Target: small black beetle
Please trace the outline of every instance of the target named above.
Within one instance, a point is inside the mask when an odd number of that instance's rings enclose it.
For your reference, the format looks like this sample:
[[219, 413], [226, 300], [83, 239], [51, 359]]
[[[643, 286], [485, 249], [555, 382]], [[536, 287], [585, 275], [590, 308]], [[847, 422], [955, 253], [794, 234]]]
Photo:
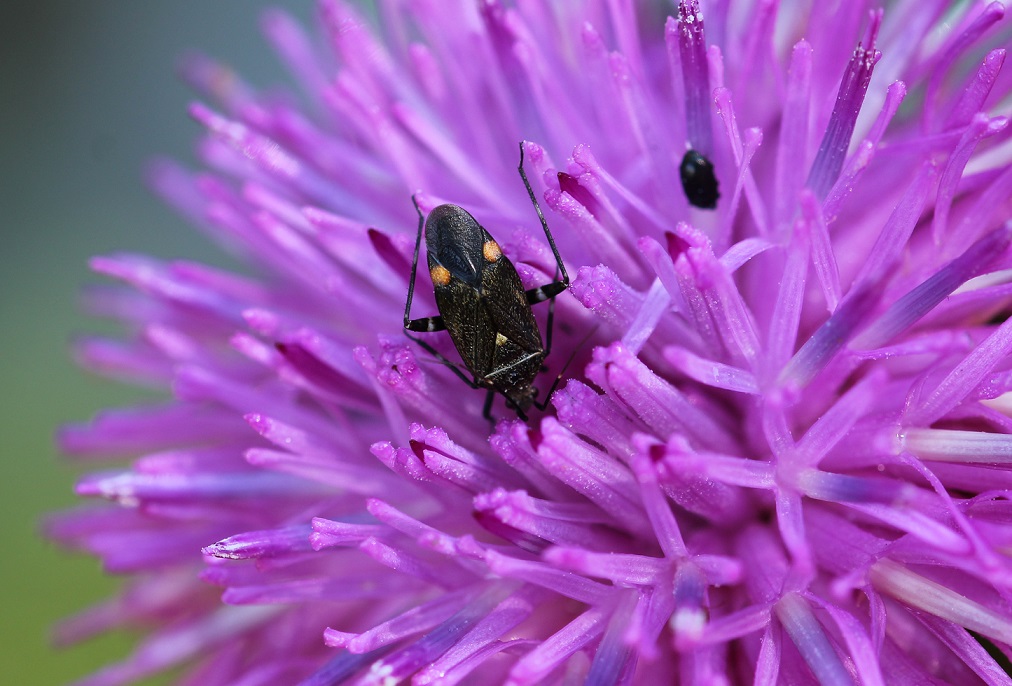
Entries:
[[691, 205], [704, 209], [715, 209], [719, 196], [718, 183], [716, 179], [712, 162], [705, 156], [693, 149], [689, 149], [684, 155], [679, 168], [681, 181], [684, 191]]
[[[534, 402], [537, 392], [533, 382], [551, 348], [554, 301], [550, 305], [545, 345], [530, 306], [554, 297], [568, 288], [570, 281], [554, 240], [524, 170], [524, 145], [521, 141], [519, 172], [535, 208], [557, 263], [556, 279], [561, 272], [562, 279], [525, 291], [515, 267], [489, 233], [463, 208], [448, 203], [434, 207], [425, 220], [414, 196], [413, 201], [419, 216], [418, 230], [404, 314], [404, 329], [409, 337], [444, 363], [472, 388], [488, 389], [483, 416], [489, 420], [494, 393], [499, 392], [521, 419], [526, 420], [525, 411], [532, 405], [544, 411], [547, 404]], [[409, 318], [424, 224], [429, 273], [434, 285], [439, 316], [414, 319]], [[473, 377], [469, 379], [456, 365], [441, 355], [431, 346], [408, 332], [432, 332], [447, 330], [464, 364]]]

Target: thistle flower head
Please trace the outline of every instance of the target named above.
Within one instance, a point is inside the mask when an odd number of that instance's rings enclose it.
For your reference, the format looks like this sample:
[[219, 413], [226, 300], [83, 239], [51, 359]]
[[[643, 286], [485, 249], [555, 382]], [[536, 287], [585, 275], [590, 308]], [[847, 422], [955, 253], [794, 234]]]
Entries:
[[[109, 571], [131, 575], [122, 595], [65, 623], [59, 637], [70, 642], [124, 624], [150, 628], [134, 655], [83, 682], [118, 685], [185, 662], [188, 683], [453, 684], [1005, 683], [1012, 642], [1012, 321], [1012, 161], [1007, 114], [1012, 86], [1002, 67], [1011, 33], [1001, 4], [897, 1], [883, 10], [869, 3], [680, 2], [669, 10], [637, 3], [380, 2], [376, 24], [340, 0], [321, 0], [317, 33], [308, 33], [279, 10], [264, 16], [264, 30], [301, 90], [295, 94], [260, 93], [208, 58], [190, 58], [183, 72], [202, 97], [189, 111], [205, 128], [202, 172], [159, 162], [150, 180], [169, 203], [250, 264], [249, 275], [132, 255], [95, 258], [94, 268], [126, 285], [92, 294], [92, 309], [125, 323], [126, 337], [83, 341], [77, 351], [85, 367], [173, 392], [166, 404], [113, 410], [61, 433], [65, 451], [83, 460], [130, 458], [129, 466], [86, 477], [77, 491], [113, 502], [53, 517], [51, 536], [100, 557]], [[526, 173], [574, 281], [554, 302], [552, 350], [537, 388], [565, 376], [547, 411], [522, 422], [499, 397], [494, 430], [483, 416], [484, 395], [461, 382], [475, 371], [444, 333], [415, 333], [429, 350], [402, 336], [403, 313], [421, 213], [450, 202], [468, 210], [499, 244], [528, 290], [554, 281], [558, 267], [516, 168], [521, 140]], [[411, 316], [437, 316], [423, 258]], [[550, 306], [533, 306], [543, 333]]]

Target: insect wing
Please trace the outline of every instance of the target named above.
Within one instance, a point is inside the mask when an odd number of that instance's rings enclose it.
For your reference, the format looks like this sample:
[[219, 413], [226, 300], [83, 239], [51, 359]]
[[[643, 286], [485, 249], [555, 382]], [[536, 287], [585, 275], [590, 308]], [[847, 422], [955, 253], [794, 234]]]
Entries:
[[514, 266], [506, 256], [502, 255], [498, 260], [487, 265], [482, 276], [482, 300], [494, 325], [497, 334], [503, 336], [527, 352], [541, 352], [543, 346], [539, 330], [518, 274]]
[[483, 302], [495, 327], [494, 350], [491, 369], [488, 378], [495, 388], [510, 398], [526, 395], [540, 369], [545, 354], [539, 330], [518, 275], [512, 263], [504, 256], [485, 268], [483, 276]]
[[482, 378], [492, 366], [495, 343], [494, 324], [478, 290], [452, 274], [448, 283], [444, 286], [437, 285], [435, 289], [436, 303], [452, 341], [466, 367], [472, 372], [476, 379]]

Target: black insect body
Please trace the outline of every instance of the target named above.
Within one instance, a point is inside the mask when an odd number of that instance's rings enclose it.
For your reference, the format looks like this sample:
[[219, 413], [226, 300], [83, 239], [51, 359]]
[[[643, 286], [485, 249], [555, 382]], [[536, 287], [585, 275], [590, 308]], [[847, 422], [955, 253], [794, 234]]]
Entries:
[[715, 176], [712, 162], [702, 154], [690, 148], [684, 155], [679, 168], [680, 176], [683, 189], [689, 201], [693, 206], [705, 209], [715, 209], [719, 196], [718, 183]]
[[[442, 356], [431, 346], [408, 332], [409, 337], [446, 364], [472, 388], [486, 388], [489, 392], [483, 415], [489, 419], [494, 393], [502, 394], [521, 419], [526, 419], [525, 411], [532, 405], [544, 410], [545, 405], [535, 402], [537, 391], [533, 382], [550, 350], [554, 302], [550, 306], [545, 345], [530, 306], [552, 298], [568, 288], [569, 278], [548, 227], [523, 168], [523, 146], [521, 142], [520, 173], [536, 210], [563, 278], [525, 292], [515, 267], [490, 234], [464, 208], [449, 204], [436, 206], [425, 219], [417, 205], [419, 224], [404, 316], [405, 332], [448, 331], [461, 359], [473, 378], [468, 378], [457, 366]], [[409, 318], [424, 224], [429, 274], [434, 286], [439, 316], [416, 319]]]

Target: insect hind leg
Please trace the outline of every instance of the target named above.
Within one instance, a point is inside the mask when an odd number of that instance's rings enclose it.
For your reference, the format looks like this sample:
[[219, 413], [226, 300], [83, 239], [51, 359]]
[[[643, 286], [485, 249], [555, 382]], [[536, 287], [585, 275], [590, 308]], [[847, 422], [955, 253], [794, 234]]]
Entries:
[[[411, 335], [408, 329], [405, 329], [405, 335], [431, 355], [437, 360], [448, 368], [471, 388], [476, 389], [480, 387], [477, 383], [462, 372], [456, 364], [437, 351], [434, 347], [418, 337]], [[418, 322], [424, 320], [414, 320]]]

